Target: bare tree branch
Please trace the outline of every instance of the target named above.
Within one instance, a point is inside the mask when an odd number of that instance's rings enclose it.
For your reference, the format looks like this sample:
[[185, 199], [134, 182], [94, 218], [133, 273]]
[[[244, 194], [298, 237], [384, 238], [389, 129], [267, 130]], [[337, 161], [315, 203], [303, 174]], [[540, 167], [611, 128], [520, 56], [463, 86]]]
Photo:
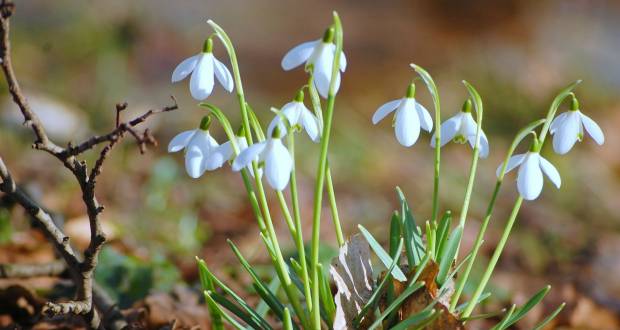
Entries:
[[[99, 252], [106, 240], [99, 217], [104, 208], [99, 203], [95, 195], [96, 181], [102, 170], [104, 162], [115, 145], [128, 133], [135, 138], [143, 154], [147, 145], [156, 145], [156, 141], [147, 129], [140, 133], [135, 128], [153, 115], [178, 109], [175, 98], [172, 97], [174, 104], [159, 109], [149, 110], [142, 115], [127, 122], [120, 122], [120, 112], [127, 108], [127, 103], [116, 104], [116, 127], [107, 134], [94, 136], [75, 145], [71, 144], [64, 148], [54, 143], [48, 136], [40, 119], [32, 109], [21, 89], [12, 66], [10, 36], [10, 18], [14, 10], [14, 4], [8, 0], [0, 0], [0, 66], [7, 82], [9, 91], [14, 102], [19, 108], [24, 118], [24, 125], [32, 129], [35, 136], [33, 148], [47, 152], [58, 159], [75, 177], [81, 189], [83, 202], [88, 216], [91, 236], [89, 245], [83, 253], [83, 259], [78, 257], [69, 244], [69, 239], [54, 223], [51, 216], [17, 187], [4, 163], [0, 157], [0, 190], [12, 197], [40, 224], [48, 240], [53, 243], [65, 262], [77, 288], [75, 300], [63, 303], [47, 302], [45, 311], [52, 315], [70, 313], [83, 316], [91, 328], [102, 327], [99, 316], [93, 305], [93, 273], [97, 264]], [[75, 158], [83, 153], [101, 144], [105, 144], [94, 164], [90, 169], [85, 161]]]

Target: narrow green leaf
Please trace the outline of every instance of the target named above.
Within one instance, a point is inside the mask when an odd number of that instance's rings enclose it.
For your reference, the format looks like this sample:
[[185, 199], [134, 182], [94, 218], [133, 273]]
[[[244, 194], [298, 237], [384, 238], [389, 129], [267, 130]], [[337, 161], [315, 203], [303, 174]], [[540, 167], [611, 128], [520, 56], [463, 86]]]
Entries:
[[268, 285], [261, 280], [258, 276], [255, 271], [249, 263], [243, 256], [240, 251], [232, 241], [228, 238], [227, 242], [245, 270], [246, 270], [253, 280], [254, 282], [254, 286], [257, 292], [265, 302], [273, 311], [276, 316], [281, 320], [283, 316], [283, 310], [284, 306], [280, 303], [278, 299], [270, 290]]
[[407, 298], [412, 294], [419, 289], [424, 286], [424, 282], [418, 282], [413, 285], [408, 287], [396, 298], [394, 302], [387, 307], [376, 319], [374, 323], [369, 327], [369, 330], [375, 329], [380, 326], [382, 321], [393, 311], [397, 309], [405, 300]]
[[427, 325], [431, 324], [433, 322], [440, 316], [444, 313], [444, 310], [440, 310], [438, 311], [434, 310], [432, 311], [436, 311], [433, 315], [414, 327], [413, 330], [418, 330], [425, 329]]
[[517, 305], [513, 304], [502, 320], [491, 329], [492, 330], [499, 330], [504, 329], [506, 324], [508, 323], [516, 308], [516, 306]]
[[397, 194], [401, 205], [401, 231], [405, 241], [405, 250], [407, 257], [408, 263], [410, 266], [417, 265], [420, 261], [424, 253], [424, 247], [422, 239], [422, 235], [418, 227], [417, 227], [409, 206], [403, 193], [400, 187], [396, 187]]
[[562, 303], [557, 309], [541, 322], [534, 327], [534, 330], [541, 330], [560, 313], [566, 305], [566, 303]]
[[331, 328], [335, 315], [336, 308], [330, 286], [328, 275], [323, 272], [322, 264], [319, 264], [319, 292], [321, 304], [321, 314], [325, 322], [327, 323], [329, 328]]
[[389, 248], [390, 246], [389, 253], [390, 255], [394, 256], [398, 246], [401, 239], [400, 222], [400, 218], [398, 212], [394, 211], [391, 218], [390, 227], [390, 243]]
[[[458, 305], [455, 309], [455, 313], [459, 314], [460, 313], [466, 308], [469, 303], [469, 301], [468, 301]], [[487, 293], [483, 293], [478, 299], [476, 303], [476, 305], [480, 304], [481, 302], [485, 300], [492, 295], [491, 294], [490, 292], [489, 292], [485, 292]]]
[[392, 330], [406, 330], [411, 328], [411, 327], [419, 325], [429, 318], [430, 318], [437, 312], [434, 308], [429, 310], [425, 309], [413, 315], [402, 321], [395, 326], [389, 329]]
[[460, 321], [464, 321], [463, 322], [472, 320], [483, 319], [492, 318], [497, 317], [505, 313], [506, 313], [506, 309], [502, 309], [502, 310], [494, 312], [481, 314], [469, 316], [470, 317], [461, 318]]
[[451, 225], [452, 219], [450, 209], [444, 213], [444, 214], [438, 225], [437, 232], [437, 243], [436, 256], [437, 258], [442, 255], [449, 238], [449, 232]]
[[354, 318], [353, 323], [357, 327], [361, 321], [366, 315], [376, 304], [381, 296], [384, 289], [390, 281], [391, 277], [392, 271], [396, 266], [398, 262], [398, 257], [402, 250], [404, 242], [403, 238], [400, 238], [398, 246], [396, 250], [393, 254], [392, 263], [387, 270], [386, 274], [383, 278], [379, 285], [374, 289], [372, 294], [367, 303], [363, 306], [358, 315]]
[[437, 283], [442, 284], [445, 282], [459, 245], [463, 231], [463, 227], [458, 226], [451, 234], [446, 247], [445, 252], [442, 256], [439, 256], [440, 263], [439, 266], [439, 272], [436, 279]]
[[246, 106], [248, 110], [249, 116], [250, 125], [251, 125], [259, 141], [263, 141], [265, 140], [265, 136], [262, 129], [262, 126], [258, 118], [253, 110], [247, 102], [246, 101]]
[[214, 306], [227, 322], [229, 322], [235, 329], [240, 330], [245, 330], [245, 327], [238, 323], [236, 320], [221, 309], [211, 296], [211, 291], [206, 291], [205, 289], [204, 293], [205, 299], [206, 300], [208, 305]]
[[223, 296], [215, 292], [209, 292], [209, 294], [214, 301], [221, 306], [225, 308], [245, 322], [249, 326], [255, 329], [272, 329], [270, 325], [262, 318], [258, 319], [257, 316], [251, 315], [246, 309], [246, 311]]
[[[196, 257], [197, 262], [198, 264], [200, 281], [202, 286], [203, 290], [208, 291], [214, 291], [215, 289], [212, 281], [210, 275], [210, 271], [209, 271], [205, 261]], [[219, 308], [207, 302], [207, 308], [211, 317], [212, 326], [214, 330], [224, 330], [222, 319], [223, 316]]]
[[[389, 268], [393, 261], [392, 259], [371, 234], [361, 225], [357, 225], [359, 229], [368, 242], [371, 247], [375, 253], [379, 258], [386, 268]], [[396, 279], [402, 282], [406, 281], [407, 279], [401, 269], [397, 266], [395, 266], [392, 271], [392, 276]]]
[[[265, 317], [268, 311], [273, 308], [266, 302], [272, 297], [265, 298], [259, 293], [261, 296], [261, 300], [257, 306], [256, 311], [261, 317]], [[280, 281], [278, 277], [274, 275], [271, 280], [267, 287], [269, 292], [273, 293], [273, 296], [276, 297], [278, 289], [280, 288]], [[258, 286], [253, 282], [253, 286], [257, 292], [259, 291]]]
[[286, 308], [284, 309], [284, 313], [283, 326], [284, 330], [291, 330], [293, 329], [292, 324], [291, 316], [288, 308]]
[[535, 294], [521, 307], [517, 309], [505, 325], [501, 329], [506, 329], [511, 325], [515, 323], [525, 316], [528, 312], [542, 300], [550, 290], [552, 288], [548, 285], [539, 291]]

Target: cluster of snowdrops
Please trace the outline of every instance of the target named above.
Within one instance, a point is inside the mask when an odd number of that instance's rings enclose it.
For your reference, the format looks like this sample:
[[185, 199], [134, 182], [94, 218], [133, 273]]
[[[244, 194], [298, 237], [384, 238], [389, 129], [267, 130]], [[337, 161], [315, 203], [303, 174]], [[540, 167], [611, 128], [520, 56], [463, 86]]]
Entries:
[[[204, 260], [199, 260], [202, 283], [214, 328], [222, 328], [224, 319], [236, 328], [272, 329], [274, 319], [285, 329], [356, 328], [422, 328], [450, 317], [454, 328], [459, 328], [472, 318], [473, 309], [489, 295], [483, 292], [508, 238], [523, 200], [533, 200], [540, 196], [545, 174], [558, 189], [561, 184], [560, 172], [540, 154], [547, 135], [553, 136], [553, 151], [564, 155], [588, 134], [599, 145], [604, 143], [603, 131], [593, 120], [581, 112], [573, 89], [580, 82], [575, 82], [560, 92], [551, 105], [545, 118], [533, 122], [519, 131], [504, 161], [497, 169], [497, 184], [472, 250], [461, 261], [457, 259], [479, 158], [486, 158], [490, 153], [489, 142], [482, 128], [483, 100], [471, 84], [464, 82], [470, 97], [465, 101], [461, 111], [442, 123], [438, 89], [429, 73], [415, 64], [410, 65], [432, 97], [435, 117], [415, 99], [416, 87], [412, 82], [404, 89], [404, 96], [381, 105], [371, 119], [376, 125], [392, 113], [396, 140], [404, 147], [413, 147], [422, 131], [432, 133], [431, 146], [434, 150], [434, 182], [432, 215], [425, 224], [417, 225], [400, 190], [401, 208], [392, 215], [388, 252], [382, 248], [367, 230], [359, 226], [365, 241], [344, 238], [341, 227], [328, 159], [328, 149], [336, 96], [347, 62], [342, 48], [343, 32], [338, 15], [334, 12], [334, 21], [320, 39], [304, 42], [288, 51], [280, 62], [284, 71], [303, 67], [309, 77], [282, 108], [271, 108], [273, 118], [265, 131], [245, 97], [234, 47], [226, 32], [214, 22], [208, 21], [214, 32], [205, 40], [201, 52], [182, 61], [172, 73], [172, 83], [189, 78], [189, 89], [193, 98], [202, 102], [210, 96], [217, 81], [228, 92], [236, 91], [242, 121], [235, 127], [217, 106], [203, 102], [199, 105], [209, 110], [196, 129], [185, 131], [175, 136], [169, 144], [168, 152], [184, 151], [185, 167], [189, 176], [195, 179], [230, 162], [233, 171], [240, 171], [267, 252], [271, 257], [275, 274], [272, 279], [262, 279], [234, 245], [230, 243], [243, 268], [252, 276], [255, 293], [261, 297], [259, 306], [250, 306], [212, 273]], [[470, 145], [473, 151], [469, 178], [458, 222], [452, 229], [451, 212], [439, 215], [440, 148], [451, 141]], [[483, 240], [504, 175], [517, 167], [518, 196], [499, 243], [482, 276], [473, 286], [469, 301], [458, 305]], [[314, 194], [311, 242], [308, 246], [303, 236], [295, 170], [295, 135], [303, 130], [320, 148]], [[323, 198], [326, 193], [341, 255], [328, 268], [338, 291], [332, 295], [329, 276], [319, 261], [319, 236]], [[296, 257], [285, 260], [273, 223], [263, 179], [272, 187], [296, 248]], [[505, 329], [517, 321], [545, 296], [548, 286], [535, 295], [523, 306], [509, 308], [487, 317], [499, 317], [498, 329]], [[433, 298], [422, 309], [405, 311], [404, 305], [423, 291]], [[228, 54], [232, 70], [213, 55], [214, 40], [220, 40]], [[222, 127], [229, 141], [219, 144], [208, 132], [215, 118]], [[382, 275], [374, 274], [370, 265], [369, 246], [387, 269]], [[440, 287], [435, 293], [422, 279], [432, 265], [438, 270], [432, 280]], [[531, 140], [528, 151], [521, 154], [512, 153], [529, 136]], [[564, 100], [570, 100], [569, 110], [555, 116]], [[538, 325], [542, 326], [561, 311], [561, 306]], [[397, 292], [394, 281], [405, 283], [405, 290]]]

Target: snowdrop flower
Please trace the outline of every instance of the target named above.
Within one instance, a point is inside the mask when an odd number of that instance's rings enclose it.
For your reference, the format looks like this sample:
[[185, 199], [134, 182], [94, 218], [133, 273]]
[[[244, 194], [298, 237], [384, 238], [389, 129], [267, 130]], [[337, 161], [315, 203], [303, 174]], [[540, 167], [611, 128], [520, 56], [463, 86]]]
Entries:
[[[287, 71], [295, 68], [304, 63], [307, 68], [311, 66], [313, 71], [314, 83], [320, 95], [324, 98], [328, 97], [330, 81], [331, 81], [333, 63], [336, 47], [334, 43], [334, 27], [327, 29], [322, 39], [303, 43], [293, 48], [286, 53], [281, 62], [282, 68]], [[341, 52], [339, 62], [339, 70], [344, 73], [347, 63], [344, 52]], [[338, 91], [340, 83], [340, 72], [336, 74], [335, 88], [334, 92]]]
[[[519, 194], [526, 200], [535, 200], [540, 194], [543, 187], [543, 173], [548, 177], [555, 186], [559, 189], [561, 185], [561, 179], [558, 171], [552, 164], [540, 155], [538, 151], [530, 151], [524, 154], [513, 155], [508, 161], [506, 168], [506, 173], [519, 166], [517, 178], [517, 186]], [[496, 173], [499, 178], [503, 164], [503, 162], [498, 168]]]
[[206, 170], [214, 170], [222, 166], [226, 160], [220, 154], [215, 152], [219, 146], [216, 140], [210, 136], [208, 129], [212, 119], [206, 115], [202, 120], [199, 128], [194, 130], [185, 131], [175, 136], [170, 142], [168, 146], [168, 152], [172, 153], [185, 149], [185, 167], [189, 176], [193, 178], [197, 178], [203, 175]]
[[238, 171], [252, 163], [256, 158], [260, 162], [264, 162], [265, 169], [265, 173], [267, 180], [271, 187], [279, 191], [283, 190], [288, 184], [293, 166], [293, 161], [289, 151], [283, 144], [280, 137], [280, 130], [278, 125], [270, 138], [264, 141], [253, 144], [241, 152], [233, 162], [232, 169]]
[[226, 66], [221, 62], [215, 58], [212, 52], [213, 42], [211, 38], [205, 41], [202, 52], [184, 60], [174, 70], [172, 76], [172, 82], [174, 83], [182, 80], [191, 74], [190, 83], [190, 92], [193, 98], [197, 100], [204, 100], [211, 94], [214, 86], [214, 75], [227, 92], [232, 92], [234, 83], [231, 74]]
[[[441, 148], [450, 141], [454, 141], [461, 144], [469, 142], [472, 148], [474, 148], [476, 140], [477, 123], [475, 122], [471, 113], [472, 107], [471, 100], [468, 99], [464, 104], [461, 112], [442, 123], [440, 128]], [[487, 158], [489, 151], [489, 145], [488, 140], [484, 132], [480, 131], [480, 151], [479, 156], [482, 158]], [[434, 132], [431, 142], [431, 146], [435, 147], [435, 134]]]
[[373, 124], [376, 124], [392, 112], [396, 111], [394, 118], [395, 135], [399, 143], [406, 147], [412, 146], [418, 139], [421, 128], [429, 132], [433, 129], [433, 121], [428, 111], [414, 99], [415, 91], [415, 86], [413, 83], [408, 86], [406, 97], [401, 99], [390, 101], [378, 108], [372, 118]]
[[[216, 148], [214, 157], [221, 157], [222, 162], [233, 160], [234, 156], [234, 152], [231, 141], [229, 140]], [[246, 139], [243, 133], [243, 128], [239, 131], [235, 137], [235, 140], [240, 153], [249, 147]], [[250, 162], [246, 167], [250, 172], [251, 175], [254, 176], [254, 172]], [[262, 176], [262, 172], [259, 168], [259, 176]], [[258, 158], [254, 159], [254, 160], [258, 161]]]
[[553, 136], [553, 147], [555, 152], [559, 154], [566, 154], [573, 147], [577, 140], [582, 141], [584, 134], [584, 128], [597, 144], [602, 145], [604, 142], [604, 135], [599, 125], [587, 116], [580, 112], [578, 100], [574, 96], [571, 103], [571, 110], [558, 115], [553, 121], [550, 126], [550, 132]]
[[281, 115], [276, 115], [268, 127], [267, 134], [271, 136], [277, 125], [281, 131], [286, 131], [282, 121], [283, 120], [282, 116], [285, 116], [291, 127], [297, 126], [304, 129], [312, 141], [318, 142], [320, 138], [320, 134], [318, 120], [315, 115], [311, 113], [309, 109], [304, 105], [303, 101], [304, 95], [302, 91], [299, 91], [294, 101], [288, 103], [281, 108]]

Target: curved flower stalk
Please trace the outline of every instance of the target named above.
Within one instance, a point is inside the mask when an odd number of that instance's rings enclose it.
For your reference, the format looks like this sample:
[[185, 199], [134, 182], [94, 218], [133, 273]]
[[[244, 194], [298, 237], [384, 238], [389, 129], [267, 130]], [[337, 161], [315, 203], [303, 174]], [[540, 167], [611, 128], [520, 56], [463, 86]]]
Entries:
[[[306, 69], [311, 70], [314, 78], [314, 83], [319, 93], [323, 98], [327, 99], [328, 97], [336, 48], [334, 41], [335, 30], [331, 26], [325, 33], [322, 39], [306, 42], [294, 47], [286, 53], [281, 62], [282, 68], [287, 71], [291, 70], [305, 63]], [[346, 57], [341, 51], [339, 63], [339, 71], [335, 76], [335, 83], [334, 92], [338, 91], [340, 84], [340, 72], [345, 72], [347, 64]]]
[[573, 94], [570, 110], [559, 115], [554, 119], [550, 126], [549, 132], [553, 137], [553, 148], [556, 153], [561, 154], [565, 154], [570, 151], [577, 141], [582, 141], [584, 134], [584, 129], [593, 139], [598, 145], [602, 145], [605, 139], [602, 131], [599, 125], [589, 117], [582, 113], [579, 109], [579, 102]]
[[213, 90], [214, 84], [214, 78], [215, 76], [224, 89], [229, 92], [233, 92], [234, 82], [231, 74], [227, 67], [214, 56], [212, 52], [213, 46], [213, 42], [210, 37], [205, 42], [201, 53], [188, 58], [181, 62], [174, 70], [171, 79], [173, 83], [180, 81], [184, 79], [191, 74], [190, 83], [190, 92], [193, 98], [197, 100], [203, 100], [209, 97]]
[[299, 91], [294, 100], [284, 105], [281, 110], [281, 115], [276, 115], [269, 125], [266, 133], [271, 136], [277, 125], [282, 131], [285, 126], [282, 122], [282, 115], [287, 119], [290, 126], [293, 127], [298, 127], [306, 131], [308, 135], [313, 142], [318, 142], [320, 139], [320, 134], [318, 120], [307, 107], [303, 104], [304, 95], [303, 91]]
[[203, 175], [206, 170], [210, 171], [221, 167], [227, 159], [218, 150], [219, 145], [215, 139], [210, 135], [208, 130], [212, 119], [206, 115], [202, 120], [199, 128], [194, 130], [190, 130], [182, 132], [175, 136], [170, 142], [168, 146], [168, 152], [173, 153], [185, 149], [185, 167], [189, 176], [195, 179]]
[[[537, 198], [542, 191], [543, 185], [543, 173], [548, 177], [555, 186], [559, 189], [561, 185], [561, 179], [558, 171], [550, 162], [540, 155], [538, 151], [533, 150], [523, 154], [514, 155], [510, 158], [507, 164], [505, 172], [509, 172], [519, 166], [517, 181], [517, 186], [519, 194], [526, 200], [533, 200]], [[503, 163], [498, 167], [496, 175], [499, 177], [502, 171]]]
[[[477, 124], [474, 119], [471, 113], [472, 107], [472, 103], [469, 98], [464, 104], [461, 112], [450, 118], [441, 124], [440, 131], [441, 142], [440, 146], [442, 147], [450, 141], [452, 141], [463, 144], [468, 142], [473, 149], [475, 147], [476, 139]], [[481, 129], [480, 136], [480, 151], [479, 156], [482, 158], [487, 158], [489, 153], [489, 143], [485, 133]], [[435, 132], [431, 140], [431, 146], [435, 148], [436, 142]]]
[[279, 128], [274, 130], [273, 135], [267, 140], [253, 144], [241, 152], [233, 162], [232, 169], [235, 171], [239, 171], [243, 168], [248, 166], [257, 159], [260, 162], [264, 162], [265, 169], [265, 173], [267, 180], [271, 187], [281, 192], [288, 184], [293, 166], [292, 158], [287, 148], [282, 144]]
[[420, 129], [431, 132], [433, 124], [432, 118], [427, 110], [414, 99], [415, 91], [415, 86], [412, 82], [409, 86], [405, 97], [401, 99], [390, 101], [380, 106], [373, 116], [372, 121], [375, 125], [391, 113], [395, 111], [394, 120], [395, 135], [399, 143], [406, 147], [410, 147], [418, 140], [420, 133]]

